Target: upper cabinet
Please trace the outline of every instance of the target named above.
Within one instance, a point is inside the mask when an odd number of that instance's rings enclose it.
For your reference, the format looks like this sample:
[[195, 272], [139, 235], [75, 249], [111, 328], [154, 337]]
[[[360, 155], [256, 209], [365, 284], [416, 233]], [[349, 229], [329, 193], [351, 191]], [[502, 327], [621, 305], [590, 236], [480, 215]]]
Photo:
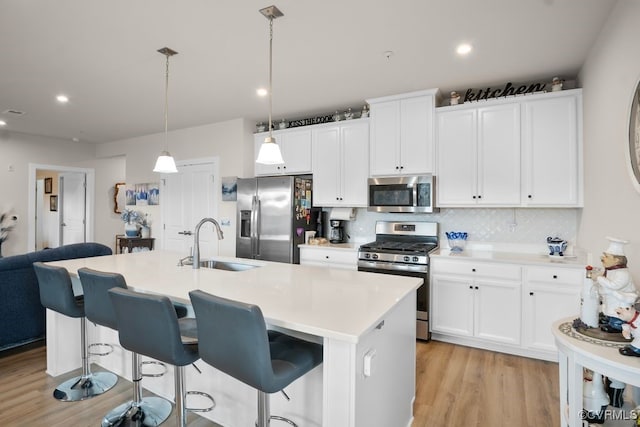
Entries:
[[[273, 165], [255, 164], [255, 176], [311, 173], [312, 167], [311, 150], [312, 130], [308, 128], [296, 128], [274, 131], [273, 134], [280, 149], [285, 163], [280, 165]], [[256, 157], [267, 133], [262, 133], [254, 135], [255, 153]]]
[[316, 126], [313, 127], [313, 205], [328, 207], [366, 207], [368, 202], [367, 195], [368, 163], [362, 160], [368, 157], [369, 137], [369, 123], [367, 119], [355, 120]]
[[520, 204], [520, 105], [515, 103], [477, 108], [463, 108], [437, 112], [438, 134], [438, 189], [438, 206], [467, 206], [472, 205], [501, 206], [511, 206]]
[[582, 165], [582, 98], [580, 89], [559, 93], [565, 96], [553, 96], [522, 102], [523, 184], [523, 205], [539, 207], [550, 206], [566, 206], [570, 207], [583, 205]]
[[526, 207], [582, 207], [582, 136], [581, 89], [566, 91], [495, 100], [441, 108], [436, 111], [437, 131], [437, 159], [438, 207], [475, 207], [479, 206]]
[[367, 100], [370, 106], [371, 133], [370, 138], [370, 176], [407, 175], [434, 173], [434, 131], [433, 120], [436, 98], [438, 91], [435, 89]]

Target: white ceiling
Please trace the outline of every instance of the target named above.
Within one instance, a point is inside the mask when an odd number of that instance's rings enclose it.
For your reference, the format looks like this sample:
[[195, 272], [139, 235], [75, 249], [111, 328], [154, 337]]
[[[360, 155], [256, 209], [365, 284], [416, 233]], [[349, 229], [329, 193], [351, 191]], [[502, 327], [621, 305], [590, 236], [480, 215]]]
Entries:
[[[97, 143], [161, 132], [164, 128], [164, 87], [165, 57], [156, 50], [166, 45], [180, 53], [170, 61], [169, 130], [244, 117], [256, 122], [267, 119], [268, 100], [256, 96], [255, 90], [268, 82], [268, 21], [258, 10], [274, 3], [286, 16], [274, 21], [273, 111], [275, 120], [309, 117], [361, 105], [368, 98], [437, 87], [444, 91], [503, 86], [507, 82], [549, 81], [553, 76], [574, 79], [614, 5], [616, 0], [323, 0], [181, 0], [0, 0], [0, 119], [7, 122], [6, 130]], [[456, 44], [465, 41], [475, 46], [471, 55], [462, 59], [455, 54]], [[54, 101], [57, 93], [66, 93], [71, 101], [63, 106]], [[27, 112], [19, 118], [2, 112], [9, 109]], [[395, 52], [388, 60], [384, 51]]]

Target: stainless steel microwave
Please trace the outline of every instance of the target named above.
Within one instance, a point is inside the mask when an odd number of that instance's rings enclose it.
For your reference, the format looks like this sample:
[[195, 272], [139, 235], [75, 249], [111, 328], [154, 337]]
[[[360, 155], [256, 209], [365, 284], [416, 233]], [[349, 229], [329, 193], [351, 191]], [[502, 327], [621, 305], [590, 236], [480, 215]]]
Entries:
[[370, 178], [368, 180], [368, 211], [378, 212], [401, 213], [428, 213], [437, 212], [434, 206], [435, 194], [435, 177], [432, 175], [421, 175], [419, 176], [405, 176]]

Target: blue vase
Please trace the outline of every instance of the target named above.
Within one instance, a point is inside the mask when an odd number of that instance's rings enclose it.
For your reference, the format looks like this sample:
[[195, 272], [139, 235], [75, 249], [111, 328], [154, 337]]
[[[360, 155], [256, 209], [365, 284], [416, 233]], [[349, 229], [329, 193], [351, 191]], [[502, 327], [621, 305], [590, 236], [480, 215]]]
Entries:
[[138, 234], [137, 224], [127, 222], [124, 228], [126, 237], [136, 237]]

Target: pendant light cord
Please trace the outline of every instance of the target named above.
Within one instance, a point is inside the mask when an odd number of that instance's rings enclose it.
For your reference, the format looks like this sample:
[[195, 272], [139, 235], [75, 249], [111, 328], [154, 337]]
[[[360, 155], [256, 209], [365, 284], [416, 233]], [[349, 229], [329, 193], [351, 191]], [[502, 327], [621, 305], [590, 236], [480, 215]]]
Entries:
[[166, 67], [165, 90], [165, 111], [164, 118], [165, 124], [164, 122], [165, 136], [165, 151], [169, 152], [168, 151], [168, 98], [169, 76], [169, 56], [167, 53], [166, 58]]
[[270, 21], [270, 33], [269, 56], [269, 137], [272, 138], [272, 73], [273, 39], [273, 17], [271, 17], [269, 21]]

